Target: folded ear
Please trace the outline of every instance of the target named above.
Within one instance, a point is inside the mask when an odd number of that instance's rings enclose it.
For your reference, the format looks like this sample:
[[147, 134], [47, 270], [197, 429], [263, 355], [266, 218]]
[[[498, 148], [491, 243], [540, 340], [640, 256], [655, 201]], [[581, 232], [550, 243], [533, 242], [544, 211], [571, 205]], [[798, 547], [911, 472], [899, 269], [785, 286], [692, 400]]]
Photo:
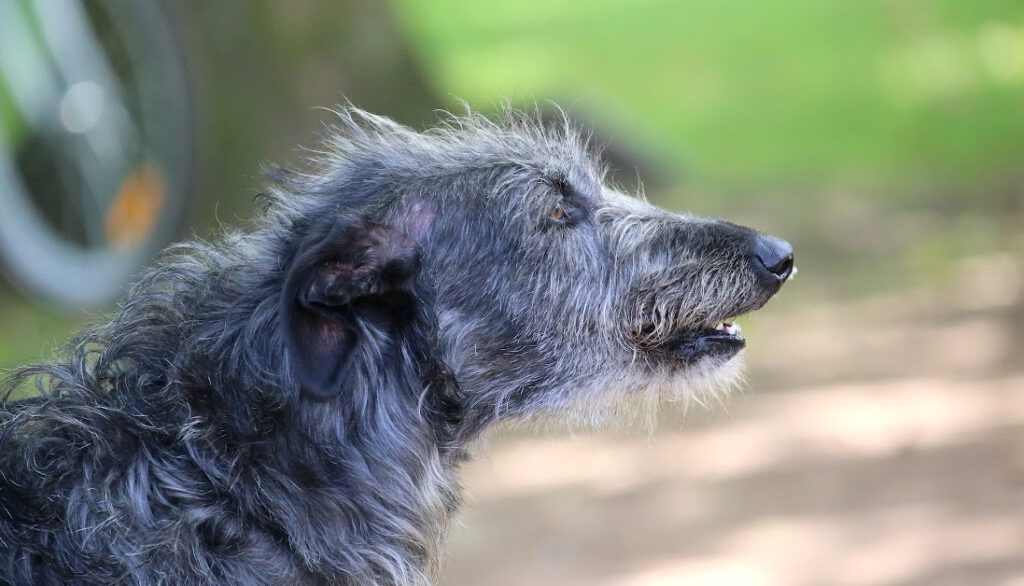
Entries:
[[414, 298], [408, 289], [419, 268], [419, 254], [417, 245], [403, 232], [387, 226], [363, 225], [355, 228], [332, 227], [325, 235], [311, 236], [300, 247], [286, 278], [282, 312], [293, 374], [303, 393], [314, 398], [327, 399], [336, 396], [352, 373], [353, 363], [361, 344], [373, 343], [367, 336], [392, 334], [414, 313]]

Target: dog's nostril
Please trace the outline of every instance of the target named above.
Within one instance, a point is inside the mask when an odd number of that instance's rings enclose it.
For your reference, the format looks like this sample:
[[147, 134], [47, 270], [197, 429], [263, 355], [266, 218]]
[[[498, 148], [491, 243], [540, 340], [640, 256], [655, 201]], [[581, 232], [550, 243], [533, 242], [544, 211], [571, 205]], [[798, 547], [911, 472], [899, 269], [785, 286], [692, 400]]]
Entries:
[[787, 279], [793, 271], [794, 261], [792, 246], [783, 239], [765, 235], [759, 235], [754, 246], [754, 255], [766, 269], [781, 281]]
[[777, 275], [782, 280], [787, 279], [791, 274], [793, 267], [793, 258], [791, 254], [777, 264], [767, 267], [769, 271]]

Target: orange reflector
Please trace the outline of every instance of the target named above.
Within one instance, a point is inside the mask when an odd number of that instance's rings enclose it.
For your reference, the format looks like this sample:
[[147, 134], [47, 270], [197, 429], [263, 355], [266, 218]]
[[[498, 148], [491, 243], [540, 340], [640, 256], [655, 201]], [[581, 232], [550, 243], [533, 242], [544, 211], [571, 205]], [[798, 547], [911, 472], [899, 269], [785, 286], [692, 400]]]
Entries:
[[166, 184], [163, 174], [158, 167], [152, 164], [144, 164], [135, 169], [125, 177], [114, 200], [107, 211], [105, 219], [105, 233], [107, 241], [111, 246], [124, 250], [136, 248], [145, 242], [153, 228], [156, 219], [163, 205], [166, 191]]

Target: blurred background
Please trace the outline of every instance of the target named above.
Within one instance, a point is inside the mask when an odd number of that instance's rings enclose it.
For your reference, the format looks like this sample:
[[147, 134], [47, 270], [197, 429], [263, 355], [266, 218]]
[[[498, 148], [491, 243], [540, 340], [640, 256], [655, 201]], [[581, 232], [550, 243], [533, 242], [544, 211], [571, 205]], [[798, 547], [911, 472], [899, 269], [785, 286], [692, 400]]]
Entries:
[[320, 108], [345, 100], [420, 128], [431, 123], [437, 108], [493, 110], [501, 103], [560, 103], [607, 144], [618, 182], [674, 210], [724, 217], [789, 239], [795, 246], [800, 275], [767, 309], [742, 322], [749, 341], [749, 388], [721, 404], [664, 416], [655, 434], [501, 435], [465, 471], [468, 505], [452, 539], [445, 585], [659, 585], [670, 584], [1024, 584], [1024, 5], [1016, 0], [863, 0], [857, 2], [670, 0], [523, 0], [495, 3], [460, 0], [256, 0], [249, 2], [102, 0], [3, 0], [0, 14], [0, 369], [46, 357], [77, 327], [108, 312], [132, 275], [160, 248], [176, 238], [214, 235], [219, 224], [238, 224], [251, 214], [263, 164], [298, 162], [331, 116]]

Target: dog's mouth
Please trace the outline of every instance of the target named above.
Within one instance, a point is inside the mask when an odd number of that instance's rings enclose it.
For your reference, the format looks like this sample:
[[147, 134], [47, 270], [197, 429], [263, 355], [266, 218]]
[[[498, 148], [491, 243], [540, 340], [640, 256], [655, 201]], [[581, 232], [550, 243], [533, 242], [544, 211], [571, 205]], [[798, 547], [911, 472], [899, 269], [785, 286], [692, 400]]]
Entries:
[[696, 327], [692, 326], [655, 338], [655, 326], [645, 326], [632, 339], [640, 348], [665, 360], [691, 365], [707, 358], [718, 363], [724, 363], [738, 354], [746, 346], [746, 341], [742, 334], [742, 328], [732, 317]]
[[[636, 346], [661, 360], [686, 366], [692, 366], [700, 362], [710, 365], [723, 365], [737, 355], [746, 347], [746, 340], [742, 334], [742, 329], [736, 319], [761, 308], [778, 292], [779, 286], [765, 295], [727, 309], [716, 316], [707, 316], [696, 323], [680, 324], [666, 331], [651, 322], [634, 331], [632, 339]], [[786, 280], [797, 272], [794, 266]], [[722, 318], [723, 315], [735, 316]]]
[[730, 318], [719, 322], [715, 326], [694, 330], [684, 330], [673, 336], [666, 343], [675, 358], [687, 363], [692, 363], [705, 358], [713, 358], [723, 362], [730, 359], [739, 353], [746, 346], [746, 341], [742, 334], [742, 329], [739, 324], [735, 322], [735, 318]]

